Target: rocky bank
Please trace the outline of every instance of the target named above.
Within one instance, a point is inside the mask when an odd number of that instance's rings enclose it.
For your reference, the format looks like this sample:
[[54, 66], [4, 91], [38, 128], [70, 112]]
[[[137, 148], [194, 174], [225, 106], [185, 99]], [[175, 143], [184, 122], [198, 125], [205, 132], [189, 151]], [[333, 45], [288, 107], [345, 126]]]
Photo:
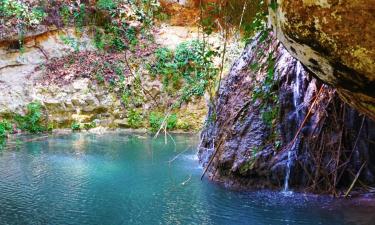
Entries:
[[[41, 102], [47, 122], [55, 128], [69, 128], [73, 123], [88, 124], [94, 123], [98, 126], [110, 128], [129, 128], [128, 113], [129, 107], [140, 109], [145, 115], [163, 104], [169, 98], [162, 93], [163, 86], [160, 79], [152, 79], [144, 68], [136, 71], [142, 75], [142, 86], [153, 96], [151, 97], [143, 93], [144, 101], [143, 105], [125, 107], [119, 95], [113, 90], [84, 75], [88, 71], [80, 71], [66, 70], [63, 77], [57, 77], [46, 66], [57, 66], [56, 70], [61, 70], [64, 66], [69, 66], [69, 60], [74, 61], [90, 56], [90, 52], [98, 51], [93, 43], [94, 35], [89, 27], [85, 28], [77, 37], [76, 27], [59, 29], [38, 29], [40, 32], [31, 32], [26, 35], [22, 49], [20, 49], [18, 36], [4, 36], [0, 41], [0, 88], [2, 92], [0, 99], [0, 117], [9, 118], [16, 113], [25, 113], [26, 105], [31, 102]], [[188, 103], [184, 104], [177, 113], [181, 127], [188, 130], [198, 130], [202, 126], [207, 110], [205, 98], [195, 98]], [[197, 35], [196, 28], [171, 26], [165, 24], [154, 33], [156, 41], [155, 46], [173, 48], [182, 42], [195, 39]], [[145, 50], [142, 54], [143, 59], [138, 56], [129, 56], [131, 61], [142, 63], [153, 55]], [[71, 44], [64, 41], [64, 37], [68, 37], [78, 43], [78, 49], [81, 55], [74, 55], [76, 50]], [[85, 62], [82, 68], [93, 66], [100, 58], [95, 58], [90, 62]], [[127, 77], [126, 84], [134, 83], [134, 77]], [[132, 62], [131, 66], [136, 69], [141, 67]], [[144, 126], [149, 126], [145, 121]]]
[[[316, 80], [300, 62], [291, 56], [281, 43], [272, 35], [263, 42], [260, 35], [248, 45], [243, 54], [236, 62], [222, 84], [216, 103], [210, 107], [207, 125], [202, 133], [202, 138], [199, 150], [199, 157], [207, 171], [208, 178], [232, 188], [272, 188], [281, 189], [285, 188], [287, 176], [289, 176], [287, 185], [295, 189], [305, 190], [322, 193], [332, 193], [338, 195], [350, 185], [356, 174], [361, 169], [359, 180], [365, 186], [375, 184], [375, 156], [373, 151], [375, 147], [375, 123], [340, 100], [336, 91]], [[271, 77], [274, 82], [263, 91], [267, 93], [275, 93], [274, 100], [270, 102], [266, 97], [256, 98], [257, 88], [265, 84], [270, 77], [270, 72], [275, 73]], [[274, 59], [274, 70], [269, 70], [269, 57], [270, 53]], [[266, 115], [277, 109], [271, 118]], [[261, 63], [260, 67], [254, 67], [257, 63]]]

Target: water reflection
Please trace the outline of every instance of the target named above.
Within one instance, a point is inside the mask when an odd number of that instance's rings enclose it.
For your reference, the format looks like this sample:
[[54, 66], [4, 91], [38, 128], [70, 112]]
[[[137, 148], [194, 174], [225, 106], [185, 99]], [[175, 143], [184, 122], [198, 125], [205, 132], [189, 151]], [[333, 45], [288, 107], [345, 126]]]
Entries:
[[296, 194], [289, 196], [274, 192], [252, 192], [248, 193], [228, 191], [206, 180], [200, 181], [202, 169], [198, 163], [194, 147], [198, 141], [196, 136], [173, 136], [176, 145], [170, 140], [166, 146], [163, 137], [156, 139], [146, 136], [122, 134], [76, 134], [53, 137], [35, 142], [25, 143], [19, 151], [4, 151], [0, 158], [0, 224], [137, 224], [342, 224], [372, 224], [375, 218], [372, 213], [375, 207], [365, 202], [358, 202], [354, 205], [344, 201], [336, 201], [329, 198]]

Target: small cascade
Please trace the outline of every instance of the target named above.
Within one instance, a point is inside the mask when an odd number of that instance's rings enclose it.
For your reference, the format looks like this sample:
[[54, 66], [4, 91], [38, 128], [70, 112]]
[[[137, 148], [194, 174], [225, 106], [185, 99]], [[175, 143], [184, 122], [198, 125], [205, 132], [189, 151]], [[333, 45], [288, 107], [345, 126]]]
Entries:
[[[296, 76], [295, 81], [293, 87], [293, 102], [294, 110], [293, 115], [294, 115], [297, 126], [298, 127], [299, 127], [303, 118], [302, 119], [301, 108], [301, 82], [303, 78], [303, 71], [302, 66], [298, 61], [296, 64], [296, 70], [295, 72]], [[289, 181], [291, 172], [291, 168], [293, 165], [293, 160], [295, 157], [296, 153], [298, 150], [299, 143], [300, 141], [298, 136], [296, 141], [295, 140], [292, 146], [289, 150], [288, 152], [288, 156], [286, 168], [286, 173], [284, 183], [284, 192], [287, 193], [289, 192]]]

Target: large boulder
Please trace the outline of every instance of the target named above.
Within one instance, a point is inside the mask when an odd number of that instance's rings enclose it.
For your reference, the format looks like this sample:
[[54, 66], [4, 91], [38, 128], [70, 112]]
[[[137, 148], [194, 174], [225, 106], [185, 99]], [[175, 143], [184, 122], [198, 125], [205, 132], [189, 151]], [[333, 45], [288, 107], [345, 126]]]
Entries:
[[320, 79], [336, 88], [339, 94], [346, 102], [371, 118], [375, 121], [375, 4], [375, 0], [270, 0], [270, 10], [271, 20], [277, 37], [285, 46], [291, 54], [301, 62]]
[[[333, 88], [326, 85], [311, 76], [303, 67], [273, 36], [265, 40], [263, 36], [257, 36], [245, 49], [241, 57], [236, 60], [228, 75], [223, 78], [215, 104], [211, 104], [205, 127], [202, 131], [198, 155], [206, 170], [205, 174], [208, 178], [233, 188], [247, 189], [252, 188], [284, 188], [288, 187], [310, 192], [338, 194], [340, 190], [347, 190], [352, 183], [355, 175], [363, 165], [363, 170], [358, 180], [369, 186], [375, 185], [375, 145], [375, 122], [363, 116], [342, 102]], [[270, 77], [270, 71], [276, 72]]]

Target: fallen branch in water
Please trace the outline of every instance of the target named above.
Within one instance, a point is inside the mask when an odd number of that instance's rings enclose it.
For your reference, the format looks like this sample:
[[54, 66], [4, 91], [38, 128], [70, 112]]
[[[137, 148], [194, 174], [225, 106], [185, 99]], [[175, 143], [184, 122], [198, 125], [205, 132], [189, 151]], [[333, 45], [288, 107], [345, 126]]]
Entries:
[[171, 109], [169, 109], [160, 126], [159, 129], [155, 135], [154, 138], [155, 139], [157, 138], [160, 132], [163, 128], [165, 129], [164, 126], [165, 128], [167, 124], [167, 120], [169, 117]]
[[182, 186], [186, 185], [191, 179], [192, 175], [190, 175], [188, 179], [181, 183]]
[[167, 162], [170, 164], [174, 161], [181, 155], [187, 151], [190, 150], [191, 146], [188, 147], [183, 151], [178, 154], [172, 159]]
[[174, 152], [176, 152], [177, 147], [176, 143], [174, 139], [170, 134], [171, 133], [167, 132], [166, 133], [171, 139], [174, 144]]

